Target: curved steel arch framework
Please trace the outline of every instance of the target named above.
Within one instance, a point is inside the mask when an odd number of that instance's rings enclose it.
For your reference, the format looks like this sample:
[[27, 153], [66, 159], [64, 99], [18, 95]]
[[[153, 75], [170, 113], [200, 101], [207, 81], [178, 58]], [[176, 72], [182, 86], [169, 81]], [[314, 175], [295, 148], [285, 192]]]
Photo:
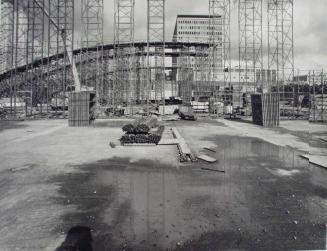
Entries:
[[[168, 70], [172, 71], [170, 78], [175, 78], [176, 85], [171, 84], [171, 95], [183, 95], [188, 104], [194, 94], [208, 93], [221, 101], [231, 101], [235, 104], [241, 103], [242, 97], [236, 95], [235, 83], [231, 81], [231, 50], [230, 27], [231, 11], [230, 0], [209, 0], [210, 33], [207, 43], [193, 43], [169, 42], [165, 40], [165, 0], [148, 0], [148, 38], [143, 42], [134, 42], [134, 16], [135, 0], [115, 0], [115, 42], [111, 45], [103, 45], [103, 0], [83, 0], [81, 8], [82, 32], [81, 49], [74, 50], [74, 0], [1, 0], [1, 8], [0, 89], [1, 106], [7, 107], [8, 113], [13, 116], [31, 115], [37, 112], [51, 114], [51, 107], [64, 108], [67, 104], [67, 93], [75, 83], [74, 69], [78, 68], [78, 74], [83, 86], [97, 90], [98, 104], [114, 109], [124, 106], [133, 113], [133, 108], [140, 104], [146, 106], [146, 112], [154, 105], [164, 104], [166, 81], [174, 83], [166, 77]], [[268, 70], [262, 70], [263, 66], [262, 19], [263, 21], [262, 0], [239, 0], [239, 73], [249, 74], [249, 70], [254, 71], [256, 87], [268, 86], [270, 91], [280, 91], [282, 101], [286, 104], [281, 113], [289, 113], [291, 108], [293, 117], [300, 115], [298, 104], [302, 96], [312, 96], [314, 111], [313, 118], [327, 118], [324, 114], [326, 88], [326, 77], [323, 71], [314, 71], [294, 78], [293, 12], [294, 6], [293, 0], [268, 0], [267, 10], [268, 32]], [[210, 93], [206, 88], [218, 79], [218, 86], [224, 86], [218, 91], [209, 86]], [[244, 81], [238, 80], [239, 92], [249, 80], [245, 77]], [[170, 65], [165, 64], [168, 58], [181, 58]], [[74, 53], [74, 60], [70, 59]], [[256, 74], [257, 69], [261, 74]]]

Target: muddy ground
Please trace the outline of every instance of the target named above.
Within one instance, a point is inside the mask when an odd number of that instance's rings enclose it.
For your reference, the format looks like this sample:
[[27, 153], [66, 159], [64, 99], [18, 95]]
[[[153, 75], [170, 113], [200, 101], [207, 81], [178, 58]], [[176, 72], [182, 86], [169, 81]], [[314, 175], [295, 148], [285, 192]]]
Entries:
[[[166, 128], [177, 127], [195, 154], [207, 154], [219, 160], [214, 165], [201, 162], [182, 164], [178, 162], [177, 148], [173, 146], [143, 147], [122, 147], [110, 148], [109, 142], [117, 142], [122, 133], [120, 127], [125, 121], [100, 121], [94, 128], [68, 128], [65, 121], [31, 121], [0, 125], [0, 188], [2, 192], [0, 196], [0, 250], [68, 250], [78, 240], [85, 250], [101, 251], [106, 250], [326, 250], [327, 198], [327, 170], [313, 165], [298, 156], [309, 149], [306, 131], [294, 129], [287, 123], [279, 129], [271, 130], [231, 121], [200, 120], [196, 122], [166, 122]], [[322, 142], [310, 144], [321, 148], [326, 147]], [[323, 126], [315, 133], [324, 134]], [[214, 153], [203, 148], [211, 147]]]

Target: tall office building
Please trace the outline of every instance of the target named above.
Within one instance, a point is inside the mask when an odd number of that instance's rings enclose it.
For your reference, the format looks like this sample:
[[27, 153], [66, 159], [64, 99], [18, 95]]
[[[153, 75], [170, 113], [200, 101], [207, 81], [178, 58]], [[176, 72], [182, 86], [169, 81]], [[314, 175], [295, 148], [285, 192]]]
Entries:
[[211, 19], [209, 15], [178, 15], [176, 21], [174, 32], [174, 41], [181, 42], [208, 43], [211, 36], [214, 35], [220, 40], [222, 41], [222, 32], [221, 17], [215, 18], [218, 21], [214, 27], [210, 23], [210, 19]]
[[[177, 15], [174, 32], [173, 41], [177, 42], [194, 43], [193, 47], [188, 48], [189, 51], [184, 53], [191, 53], [196, 55], [186, 58], [182, 56], [172, 62], [180, 66], [186, 64], [193, 72], [193, 81], [206, 81], [213, 80], [214, 73], [211, 71], [211, 77], [209, 76], [210, 72], [210, 65], [208, 54], [212, 53], [200, 44], [209, 44], [212, 37], [218, 40], [218, 48], [216, 48], [217, 55], [215, 65], [215, 72], [222, 71], [222, 50], [223, 46], [222, 23], [222, 17], [217, 17], [213, 18], [208, 15]], [[211, 25], [214, 19], [215, 25]], [[178, 72], [176, 77], [178, 80]], [[212, 66], [211, 70], [213, 70]]]

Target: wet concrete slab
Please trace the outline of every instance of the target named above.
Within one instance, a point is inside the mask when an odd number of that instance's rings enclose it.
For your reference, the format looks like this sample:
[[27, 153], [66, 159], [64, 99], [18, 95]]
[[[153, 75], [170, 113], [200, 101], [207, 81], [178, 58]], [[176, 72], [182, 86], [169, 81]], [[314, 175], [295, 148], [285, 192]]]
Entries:
[[1, 121], [0, 119], [0, 132], [6, 130], [22, 128], [26, 128], [27, 126], [22, 123], [23, 122], [15, 121]]
[[[263, 139], [250, 137], [225, 124], [202, 120], [189, 123], [171, 123], [166, 126], [176, 126], [195, 154], [206, 154], [218, 160], [214, 165], [203, 162], [179, 164], [177, 150], [175, 146], [161, 146], [150, 148], [135, 147], [127, 148], [117, 146], [114, 150], [107, 144], [112, 140], [118, 140], [122, 133], [119, 127], [121, 122], [105, 122], [94, 128], [69, 129], [64, 121], [23, 122], [26, 128], [15, 128], [0, 132], [0, 140], [6, 141], [6, 147], [0, 147], [0, 188], [2, 192], [0, 196], [0, 250], [62, 250], [75, 241], [93, 251], [115, 250], [326, 250], [327, 198], [327, 170], [310, 164], [298, 156], [303, 152], [291, 147], [280, 146], [269, 143]], [[225, 173], [212, 172], [207, 169], [225, 170]], [[209, 152], [204, 147], [215, 150]], [[295, 139], [287, 135], [286, 139]]]
[[[77, 206], [76, 211], [63, 216], [61, 230], [66, 231], [74, 225], [89, 226], [92, 230], [94, 250], [249, 250], [315, 250], [324, 248], [326, 243], [326, 231], [325, 224], [327, 220], [326, 209], [327, 188], [326, 183], [317, 181], [317, 176], [323, 175], [326, 179], [326, 173], [309, 165], [308, 162], [298, 157], [297, 153], [292, 150], [278, 147], [257, 139], [233, 137], [217, 137], [212, 139], [217, 145], [213, 156], [220, 161], [216, 164], [197, 163], [184, 165], [176, 168], [145, 160], [132, 163], [127, 159], [109, 159], [80, 165], [81, 173], [77, 173], [70, 177], [58, 176], [55, 181], [60, 183], [60, 201], [55, 198], [56, 203], [67, 204], [67, 201]], [[218, 174], [201, 169], [203, 167], [214, 167], [226, 171]]]

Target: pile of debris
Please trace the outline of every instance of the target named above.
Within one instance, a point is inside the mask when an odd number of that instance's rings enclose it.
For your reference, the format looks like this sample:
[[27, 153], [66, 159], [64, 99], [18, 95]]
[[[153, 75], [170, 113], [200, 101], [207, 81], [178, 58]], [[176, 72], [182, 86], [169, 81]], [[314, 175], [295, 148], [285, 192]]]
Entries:
[[125, 125], [122, 129], [125, 133], [120, 140], [120, 141], [122, 145], [135, 144], [151, 144], [158, 145], [162, 137], [163, 132], [164, 130], [164, 126], [160, 126], [158, 125], [158, 121], [156, 118], [150, 117], [145, 117], [147, 118], [143, 118], [137, 119], [132, 123]]
[[184, 106], [180, 106], [178, 112], [178, 114], [182, 120], [187, 120], [196, 121], [197, 119], [194, 114], [194, 112], [192, 108], [193, 107]]
[[0, 119], [4, 119], [7, 118], [7, 114], [8, 115], [6, 110], [0, 108]]

